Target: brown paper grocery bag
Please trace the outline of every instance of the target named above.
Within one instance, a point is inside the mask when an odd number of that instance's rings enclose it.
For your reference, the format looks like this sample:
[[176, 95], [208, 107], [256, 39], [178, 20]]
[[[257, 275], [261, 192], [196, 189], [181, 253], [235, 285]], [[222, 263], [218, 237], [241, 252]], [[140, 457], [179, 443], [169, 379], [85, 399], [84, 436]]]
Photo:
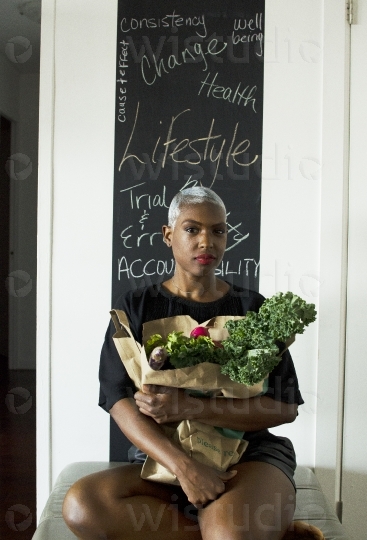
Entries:
[[[111, 315], [117, 330], [113, 337], [114, 342], [127, 371], [137, 388], [141, 388], [142, 384], [151, 384], [196, 390], [231, 398], [249, 398], [260, 394], [263, 390], [266, 379], [250, 387], [233, 381], [226, 375], [221, 374], [220, 365], [204, 362], [195, 366], [177, 369], [154, 371], [149, 365], [145, 350], [133, 339], [126, 315], [123, 311], [112, 310]], [[168, 318], [150, 321], [143, 325], [143, 344], [154, 334], [160, 334], [164, 339], [172, 331], [181, 331], [188, 337], [192, 329], [198, 326], [197, 322], [189, 316], [176, 316]], [[224, 323], [229, 320], [237, 320], [243, 318], [239, 316], [218, 316], [207, 321], [201, 325], [210, 328], [210, 334], [213, 340], [221, 341], [229, 335], [224, 327]]]
[[[264, 381], [250, 387], [234, 382], [228, 376], [220, 374], [220, 365], [204, 362], [192, 367], [177, 369], [156, 371], [150, 368], [144, 347], [139, 345], [133, 338], [126, 315], [123, 311], [111, 310], [111, 316], [116, 328], [116, 332], [113, 337], [114, 342], [127, 371], [137, 388], [141, 388], [143, 384], [152, 384], [193, 390], [228, 398], [248, 398], [260, 394], [264, 388]], [[167, 436], [174, 439], [183, 449], [187, 453], [195, 459], [200, 462], [224, 471], [231, 465], [237, 463], [245, 450], [248, 443], [240, 436], [236, 438], [225, 436], [214, 427], [195, 421], [184, 420], [177, 427], [167, 426], [162, 426]], [[172, 331], [181, 331], [188, 337], [192, 329], [199, 324], [189, 316], [176, 316], [174, 317], [150, 321], [143, 325], [143, 344], [154, 334], [160, 334], [164, 339]], [[178, 483], [177, 479], [172, 473], [148, 456], [142, 468], [142, 478], [160, 482], [173, 483]], [[209, 328], [212, 339], [220, 341], [228, 337], [228, 332], [224, 327], [225, 321], [239, 319], [244, 317], [220, 316], [209, 320], [201, 325]]]
[[[248, 442], [242, 439], [229, 437], [224, 435], [214, 427], [195, 421], [186, 420], [181, 422], [175, 431], [171, 427], [167, 427], [166, 434], [178, 442], [185, 452], [199, 462], [221, 471], [225, 471], [232, 465], [236, 464], [247, 448]], [[143, 466], [141, 473], [141, 478], [164, 483], [177, 484], [179, 483], [175, 475], [148, 456]]]

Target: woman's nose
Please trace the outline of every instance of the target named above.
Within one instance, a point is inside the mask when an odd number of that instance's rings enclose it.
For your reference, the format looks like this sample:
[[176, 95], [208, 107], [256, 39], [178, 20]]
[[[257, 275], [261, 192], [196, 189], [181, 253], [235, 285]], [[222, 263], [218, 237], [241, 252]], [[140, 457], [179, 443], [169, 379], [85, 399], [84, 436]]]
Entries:
[[212, 231], [202, 231], [200, 235], [199, 243], [200, 247], [211, 247], [213, 244], [213, 236], [211, 232]]

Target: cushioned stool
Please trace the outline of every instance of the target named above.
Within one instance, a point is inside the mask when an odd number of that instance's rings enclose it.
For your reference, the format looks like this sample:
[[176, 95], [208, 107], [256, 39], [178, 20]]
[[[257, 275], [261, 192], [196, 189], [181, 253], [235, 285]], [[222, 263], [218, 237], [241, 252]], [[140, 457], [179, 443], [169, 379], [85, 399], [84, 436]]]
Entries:
[[[66, 492], [75, 481], [84, 476], [102, 470], [124, 465], [120, 462], [78, 462], [68, 466], [59, 474], [54, 487], [40, 518], [40, 522], [32, 540], [76, 540], [75, 536], [67, 527], [62, 516], [62, 505]], [[327, 503], [315, 474], [308, 468], [300, 466], [296, 470], [295, 477], [297, 493], [296, 509], [294, 519], [305, 521], [319, 528], [323, 533], [326, 540], [348, 540], [343, 528], [338, 519]]]

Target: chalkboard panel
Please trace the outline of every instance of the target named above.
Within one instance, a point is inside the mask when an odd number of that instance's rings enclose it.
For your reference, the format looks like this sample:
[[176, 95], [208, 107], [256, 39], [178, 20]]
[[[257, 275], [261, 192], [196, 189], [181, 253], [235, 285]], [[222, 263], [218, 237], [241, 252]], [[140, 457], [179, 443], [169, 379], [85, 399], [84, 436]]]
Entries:
[[[126, 291], [167, 279], [175, 271], [171, 252], [162, 241], [161, 226], [166, 224], [168, 207], [173, 196], [184, 187], [202, 185], [213, 188], [226, 203], [229, 233], [226, 254], [217, 272], [218, 276], [231, 282], [258, 290], [258, 279], [260, 244], [261, 179], [263, 96], [264, 0], [209, 0], [135, 1], [119, 0], [117, 44], [113, 238], [112, 281], [112, 307], [116, 298]], [[111, 420], [110, 457], [114, 460], [125, 460], [128, 445], [115, 423]]]
[[112, 301], [124, 291], [168, 279], [175, 267], [170, 250], [162, 242], [161, 227], [167, 220], [167, 209], [174, 194], [183, 187], [201, 184], [213, 188], [223, 199], [227, 207], [229, 231], [228, 246], [224, 259], [217, 271], [217, 275], [237, 284], [258, 288], [260, 223], [263, 87], [264, 0], [227, 1], [203, 0], [199, 2], [175, 0], [171, 2], [141, 0], [137, 2], [119, 0], [116, 81], [115, 167], [112, 281]]

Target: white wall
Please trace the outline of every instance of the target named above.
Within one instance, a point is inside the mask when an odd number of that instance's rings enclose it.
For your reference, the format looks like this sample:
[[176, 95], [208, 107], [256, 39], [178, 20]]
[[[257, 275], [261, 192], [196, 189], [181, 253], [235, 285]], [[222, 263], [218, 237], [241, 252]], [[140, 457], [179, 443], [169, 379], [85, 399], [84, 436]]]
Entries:
[[114, 135], [114, 68], [116, 37], [116, 5], [96, 2], [86, 12], [84, 0], [62, 0], [57, 2], [56, 40], [55, 45], [56, 64], [55, 83], [56, 88], [55, 111], [53, 250], [52, 273], [52, 373], [51, 386], [53, 427], [52, 431], [53, 471], [54, 476], [69, 462], [80, 460], [108, 459], [108, 415], [97, 408], [99, 354], [105, 330], [109, 321], [110, 297], [110, 280]]
[[[301, 2], [279, 0], [266, 3], [265, 32], [265, 72], [263, 165], [260, 276], [260, 292], [268, 296], [278, 291], [291, 290], [309, 302], [318, 304], [319, 286], [319, 237], [320, 215], [321, 163], [322, 48], [322, 6], [319, 1]], [[291, 348], [305, 405], [299, 408], [299, 416], [294, 424], [280, 427], [273, 431], [290, 437], [294, 443], [299, 463], [313, 467], [315, 463], [314, 458], [316, 415], [317, 324], [308, 328], [303, 336], [299, 336]]]
[[[42, 508], [48, 493], [49, 483], [67, 463], [80, 460], [109, 460], [109, 416], [98, 408], [98, 368], [100, 348], [109, 319], [110, 302], [113, 165], [114, 143], [115, 60], [117, 4], [93, 1], [86, 11], [84, 0], [45, 0], [42, 13], [41, 80], [39, 202], [38, 357], [37, 373], [39, 418], [38, 447], [38, 508]], [[56, 31], [54, 29], [55, 5], [56, 9]], [[52, 277], [50, 284], [48, 273], [50, 269]]]

